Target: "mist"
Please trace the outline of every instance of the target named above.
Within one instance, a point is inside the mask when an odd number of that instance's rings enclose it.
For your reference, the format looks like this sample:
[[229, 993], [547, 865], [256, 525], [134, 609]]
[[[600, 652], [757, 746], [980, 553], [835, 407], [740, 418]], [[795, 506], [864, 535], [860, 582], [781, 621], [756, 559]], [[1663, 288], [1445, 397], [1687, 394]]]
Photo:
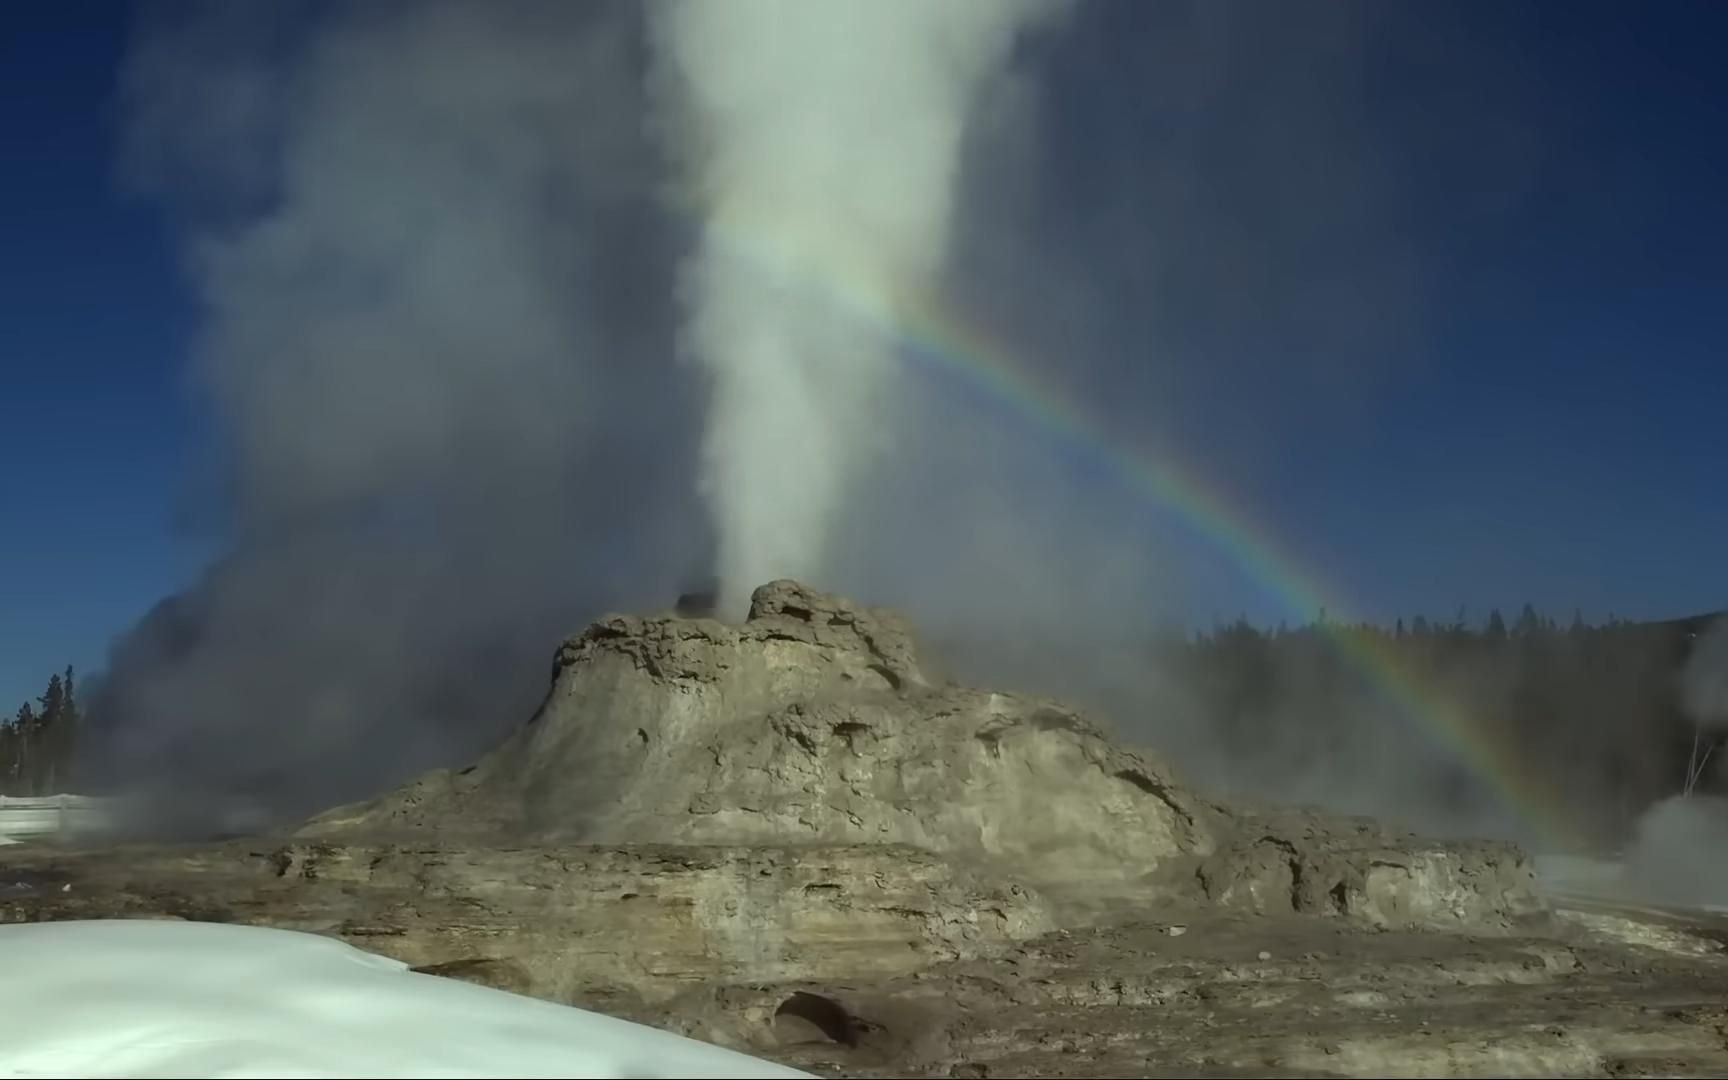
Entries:
[[[863, 543], [870, 574], [848, 574], [827, 539], [858, 518], [872, 453], [908, 434], [919, 417], [893, 412], [896, 354], [855, 316], [789, 297], [787, 274], [839, 283], [877, 320], [940, 282], [976, 104], [997, 83], [1020, 33], [1059, 16], [1064, 4], [879, 4], [826, 7], [432, 2], [298, 10], [212, 3], [150, 9], [124, 73], [125, 181], [173, 215], [205, 316], [189, 369], [189, 392], [207, 409], [212, 453], [189, 493], [192, 516], [218, 527], [224, 551], [194, 588], [165, 600], [116, 646], [92, 712], [93, 778], [146, 796], [151, 822], [238, 830], [289, 817], [476, 754], [534, 709], [557, 641], [607, 609], [660, 610], [697, 575], [718, 571], [733, 602], [767, 577], [801, 575], [827, 585], [893, 580], [904, 551]], [[896, 513], [867, 532], [892, 536], [908, 518]]]
[[704, 555], [704, 518], [687, 485], [701, 400], [670, 363], [672, 305], [661, 275], [677, 241], [648, 196], [661, 165], [641, 135], [641, 28], [623, 5], [413, 3], [308, 9], [293, 27], [249, 4], [163, 8], [142, 27], [124, 81], [131, 120], [126, 181], [165, 202], [184, 232], [187, 270], [206, 312], [189, 371], [189, 389], [211, 417], [214, 483], [191, 493], [199, 515], [220, 520], [225, 552], [189, 593], [168, 600], [116, 647], [95, 715], [103, 777], [144, 787], [195, 817], [296, 813], [480, 751], [535, 706], [555, 643], [603, 608], [660, 605]]
[[1687, 658], [1677, 676], [1679, 705], [1695, 736], [1687, 761], [1687, 791], [1652, 804], [1640, 817], [1625, 855], [1626, 871], [1621, 886], [1640, 899], [1674, 904], [1728, 908], [1728, 868], [1720, 858], [1728, 839], [1728, 799], [1722, 795], [1728, 770], [1722, 738], [1728, 733], [1728, 617], [1717, 617], [1695, 632]]
[[1701, 732], [1720, 732], [1728, 727], [1728, 618], [1719, 618], [1710, 622], [1695, 639], [1680, 677], [1682, 706], [1690, 720]]
[[952, 228], [968, 119], [983, 85], [1008, 59], [1018, 34], [1060, 14], [1067, 4], [1045, 0], [887, 0], [865, 5], [792, 5], [766, 0], [721, 4], [676, 0], [651, 9], [660, 81], [668, 108], [662, 124], [682, 169], [678, 193], [703, 220], [701, 240], [679, 275], [687, 309], [686, 344], [711, 376], [700, 481], [714, 518], [722, 610], [740, 616], [755, 585], [781, 576], [819, 580], [830, 573], [830, 536], [862, 468], [888, 443], [883, 417], [883, 386], [897, 375], [896, 341], [883, 329], [906, 321], [899, 309], [935, 289]]
[[[211, 428], [186, 511], [216, 533], [223, 552], [196, 586], [164, 601], [119, 642], [92, 707], [93, 779], [149, 794], [153, 820], [242, 830], [366, 795], [430, 767], [465, 763], [532, 713], [557, 642], [607, 610], [659, 611], [699, 579], [717, 576], [731, 618], [754, 586], [783, 575], [907, 611], [942, 664], [963, 680], [1072, 698], [1210, 787], [1479, 832], [1516, 827], [1415, 720], [1373, 693], [1307, 694], [1311, 664], [1278, 672], [1279, 702], [1253, 729], [1228, 730], [1206, 685], [1165, 643], [1264, 596], [1184, 521], [1124, 481], [1125, 461], [1173, 455], [1246, 498], [1295, 488], [1280, 450], [1292, 440], [1341, 440], [1423, 359], [1429, 303], [1408, 221], [1414, 198], [1359, 103], [1395, 15], [1372, 4], [1285, 9], [1043, 2], [512, 3], [196, 4], [148, 8], [124, 72], [124, 183], [158, 203], [177, 229], [203, 315], [186, 386]], [[1429, 107], [1498, 120], [1448, 163], [1461, 198], [1511, 198], [1529, 172], [1517, 58], [1475, 52], [1469, 87]], [[979, 393], [977, 366], [1005, 358], [936, 356], [907, 329], [912, 311], [980, 325], [1085, 418], [1083, 437], [1063, 439], [1038, 413]], [[1423, 24], [1396, 58], [1418, 64], [1456, 41], [1459, 27]], [[1498, 707], [1509, 681], [1481, 670], [1453, 675], [1459, 696]]]

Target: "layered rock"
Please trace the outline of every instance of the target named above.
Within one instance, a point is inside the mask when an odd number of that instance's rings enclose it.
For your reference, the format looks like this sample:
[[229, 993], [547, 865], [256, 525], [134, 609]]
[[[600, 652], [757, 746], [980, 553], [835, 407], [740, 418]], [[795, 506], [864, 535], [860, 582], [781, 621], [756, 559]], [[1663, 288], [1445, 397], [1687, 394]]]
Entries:
[[947, 684], [930, 674], [903, 620], [787, 580], [758, 588], [747, 621], [736, 626], [705, 618], [614, 616], [601, 620], [559, 649], [550, 694], [534, 718], [476, 766], [430, 773], [379, 799], [330, 811], [304, 826], [301, 837], [346, 842], [435, 838], [441, 844], [897, 845], [946, 857], [1041, 891], [1075, 920], [1150, 904], [1194, 902], [1254, 913], [1338, 916], [1379, 927], [1504, 928], [1540, 909], [1531, 864], [1511, 845], [1419, 839], [1366, 822], [1295, 812], [1271, 814], [1222, 807], [1184, 789], [1156, 757], [1119, 748], [1083, 716], [1056, 702]]
[[66, 854], [40, 850], [0, 867], [0, 922], [72, 918], [161, 917], [256, 924], [329, 934], [408, 963], [567, 1003], [617, 998], [653, 1002], [702, 984], [886, 978], [910, 974], [939, 963], [994, 955], [1009, 944], [1054, 930], [1050, 910], [1034, 891], [1007, 881], [987, 880], [922, 851], [890, 845], [840, 847], [577, 847], [491, 848], [295, 843], [277, 846], [231, 845]]
[[704, 618], [612, 616], [597, 623], [559, 650], [552, 691], [538, 714], [501, 747], [472, 768], [430, 774], [373, 802], [332, 810], [305, 826], [302, 836], [326, 838], [426, 834], [490, 841], [604, 844], [899, 844], [966, 860], [978, 860], [1045, 886], [1137, 881], [1213, 850], [1217, 811], [1179, 786], [1158, 760], [1116, 747], [1085, 718], [1055, 702], [939, 684], [922, 669], [909, 627], [892, 615], [781, 580], [756, 590], [748, 621], [735, 626]]
[[1380, 929], [1413, 928], [1496, 930], [1512, 929], [1547, 911], [1537, 891], [1533, 862], [1514, 844], [1485, 840], [1442, 841], [1394, 831], [1370, 819], [1344, 818], [1294, 811], [1234, 814], [1230, 835], [1197, 866], [1196, 879], [1207, 902], [1258, 914], [1301, 914], [1342, 917]]
[[887, 845], [785, 848], [622, 847], [470, 848], [302, 843], [74, 852], [12, 847], [0, 861], [0, 922], [139, 916], [231, 921], [327, 933], [431, 972], [608, 1012], [834, 1076], [1312, 1076], [1317, 1075], [1722, 1076], [1728, 1068], [1722, 1037], [1728, 986], [1723, 925], [1652, 927], [1605, 915], [1519, 934], [1473, 935], [1390, 929], [1370, 934], [1350, 919], [1257, 916], [1223, 906], [1167, 904], [1119, 923], [1033, 933], [1050, 922], [1035, 895], [969, 874], [926, 852]]

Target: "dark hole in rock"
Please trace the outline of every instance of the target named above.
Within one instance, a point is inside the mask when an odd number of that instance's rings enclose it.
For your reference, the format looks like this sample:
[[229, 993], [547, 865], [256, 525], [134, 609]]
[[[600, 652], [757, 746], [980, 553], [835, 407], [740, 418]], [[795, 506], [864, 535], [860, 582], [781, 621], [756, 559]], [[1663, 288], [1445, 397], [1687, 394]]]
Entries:
[[1350, 903], [1349, 889], [1345, 882], [1339, 881], [1328, 892], [1329, 900], [1334, 911], [1339, 914], [1348, 914]]
[[1116, 773], [1117, 778], [1122, 780], [1142, 791], [1151, 794], [1158, 794], [1158, 787], [1150, 778], [1140, 771], [1132, 769], [1126, 769]]
[[899, 690], [903, 684], [901, 677], [887, 666], [880, 664], [870, 664], [869, 670], [881, 677], [888, 685], [890, 689]]
[[825, 1041], [850, 1047], [857, 1046], [860, 1025], [852, 1015], [836, 1001], [820, 995], [799, 991], [794, 993], [776, 1009], [774, 1020], [775, 1033], [782, 1043], [820, 1042]]
[[1083, 732], [1084, 728], [1080, 721], [1072, 715], [1052, 709], [1040, 709], [1031, 717], [1031, 723], [1036, 731], [1062, 731]]
[[675, 613], [682, 618], [712, 618], [718, 610], [718, 582], [708, 581], [701, 586], [679, 595], [675, 603]]

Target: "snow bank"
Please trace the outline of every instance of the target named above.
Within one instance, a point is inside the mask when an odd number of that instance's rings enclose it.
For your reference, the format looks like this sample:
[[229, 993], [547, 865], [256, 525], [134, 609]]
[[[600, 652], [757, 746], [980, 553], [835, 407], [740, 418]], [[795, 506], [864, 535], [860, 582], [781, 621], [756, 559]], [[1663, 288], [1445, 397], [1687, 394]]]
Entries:
[[35, 797], [0, 796], [0, 844], [15, 843], [22, 837], [82, 835], [112, 829], [115, 820], [114, 800], [103, 798], [66, 794]]
[[801, 1077], [809, 1074], [623, 1020], [408, 970], [406, 965], [318, 935], [262, 928], [186, 922], [107, 920], [0, 926], [0, 1077]]

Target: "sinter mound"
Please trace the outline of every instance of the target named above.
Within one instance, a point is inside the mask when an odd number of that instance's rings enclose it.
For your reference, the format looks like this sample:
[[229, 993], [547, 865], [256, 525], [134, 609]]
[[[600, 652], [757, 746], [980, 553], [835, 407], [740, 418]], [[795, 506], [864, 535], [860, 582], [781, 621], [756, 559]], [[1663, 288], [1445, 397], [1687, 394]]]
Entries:
[[689, 617], [607, 618], [562, 647], [545, 707], [503, 745], [469, 770], [432, 773], [378, 800], [325, 813], [294, 838], [250, 838], [216, 845], [76, 851], [18, 844], [0, 857], [0, 921], [114, 917], [186, 918], [314, 930], [436, 973], [611, 1013], [838, 1076], [1719, 1076], [1727, 1074], [1728, 924], [1701, 917], [1561, 902], [1544, 914], [1525, 858], [1507, 844], [1424, 841], [1365, 822], [1296, 810], [1252, 813], [1186, 791], [1154, 757], [1121, 749], [1071, 710], [1050, 702], [941, 684], [898, 619], [782, 581], [762, 588], [743, 626]]
[[325, 840], [402, 839], [435, 831], [441, 842], [765, 846], [907, 845], [1034, 884], [1043, 892], [1104, 902], [1190, 897], [1257, 912], [1300, 911], [1351, 916], [1380, 925], [1503, 925], [1537, 907], [1527, 861], [1510, 845], [1421, 841], [1363, 822], [1292, 813], [1270, 818], [1232, 811], [1183, 788], [1155, 757], [1118, 747], [1076, 711], [1050, 701], [938, 683], [922, 668], [910, 628], [899, 618], [787, 580], [756, 589], [747, 622], [733, 626], [708, 618], [613, 616], [600, 621], [559, 649], [550, 696], [532, 720], [474, 767], [430, 773], [378, 799], [329, 811], [305, 825], [300, 836]]

